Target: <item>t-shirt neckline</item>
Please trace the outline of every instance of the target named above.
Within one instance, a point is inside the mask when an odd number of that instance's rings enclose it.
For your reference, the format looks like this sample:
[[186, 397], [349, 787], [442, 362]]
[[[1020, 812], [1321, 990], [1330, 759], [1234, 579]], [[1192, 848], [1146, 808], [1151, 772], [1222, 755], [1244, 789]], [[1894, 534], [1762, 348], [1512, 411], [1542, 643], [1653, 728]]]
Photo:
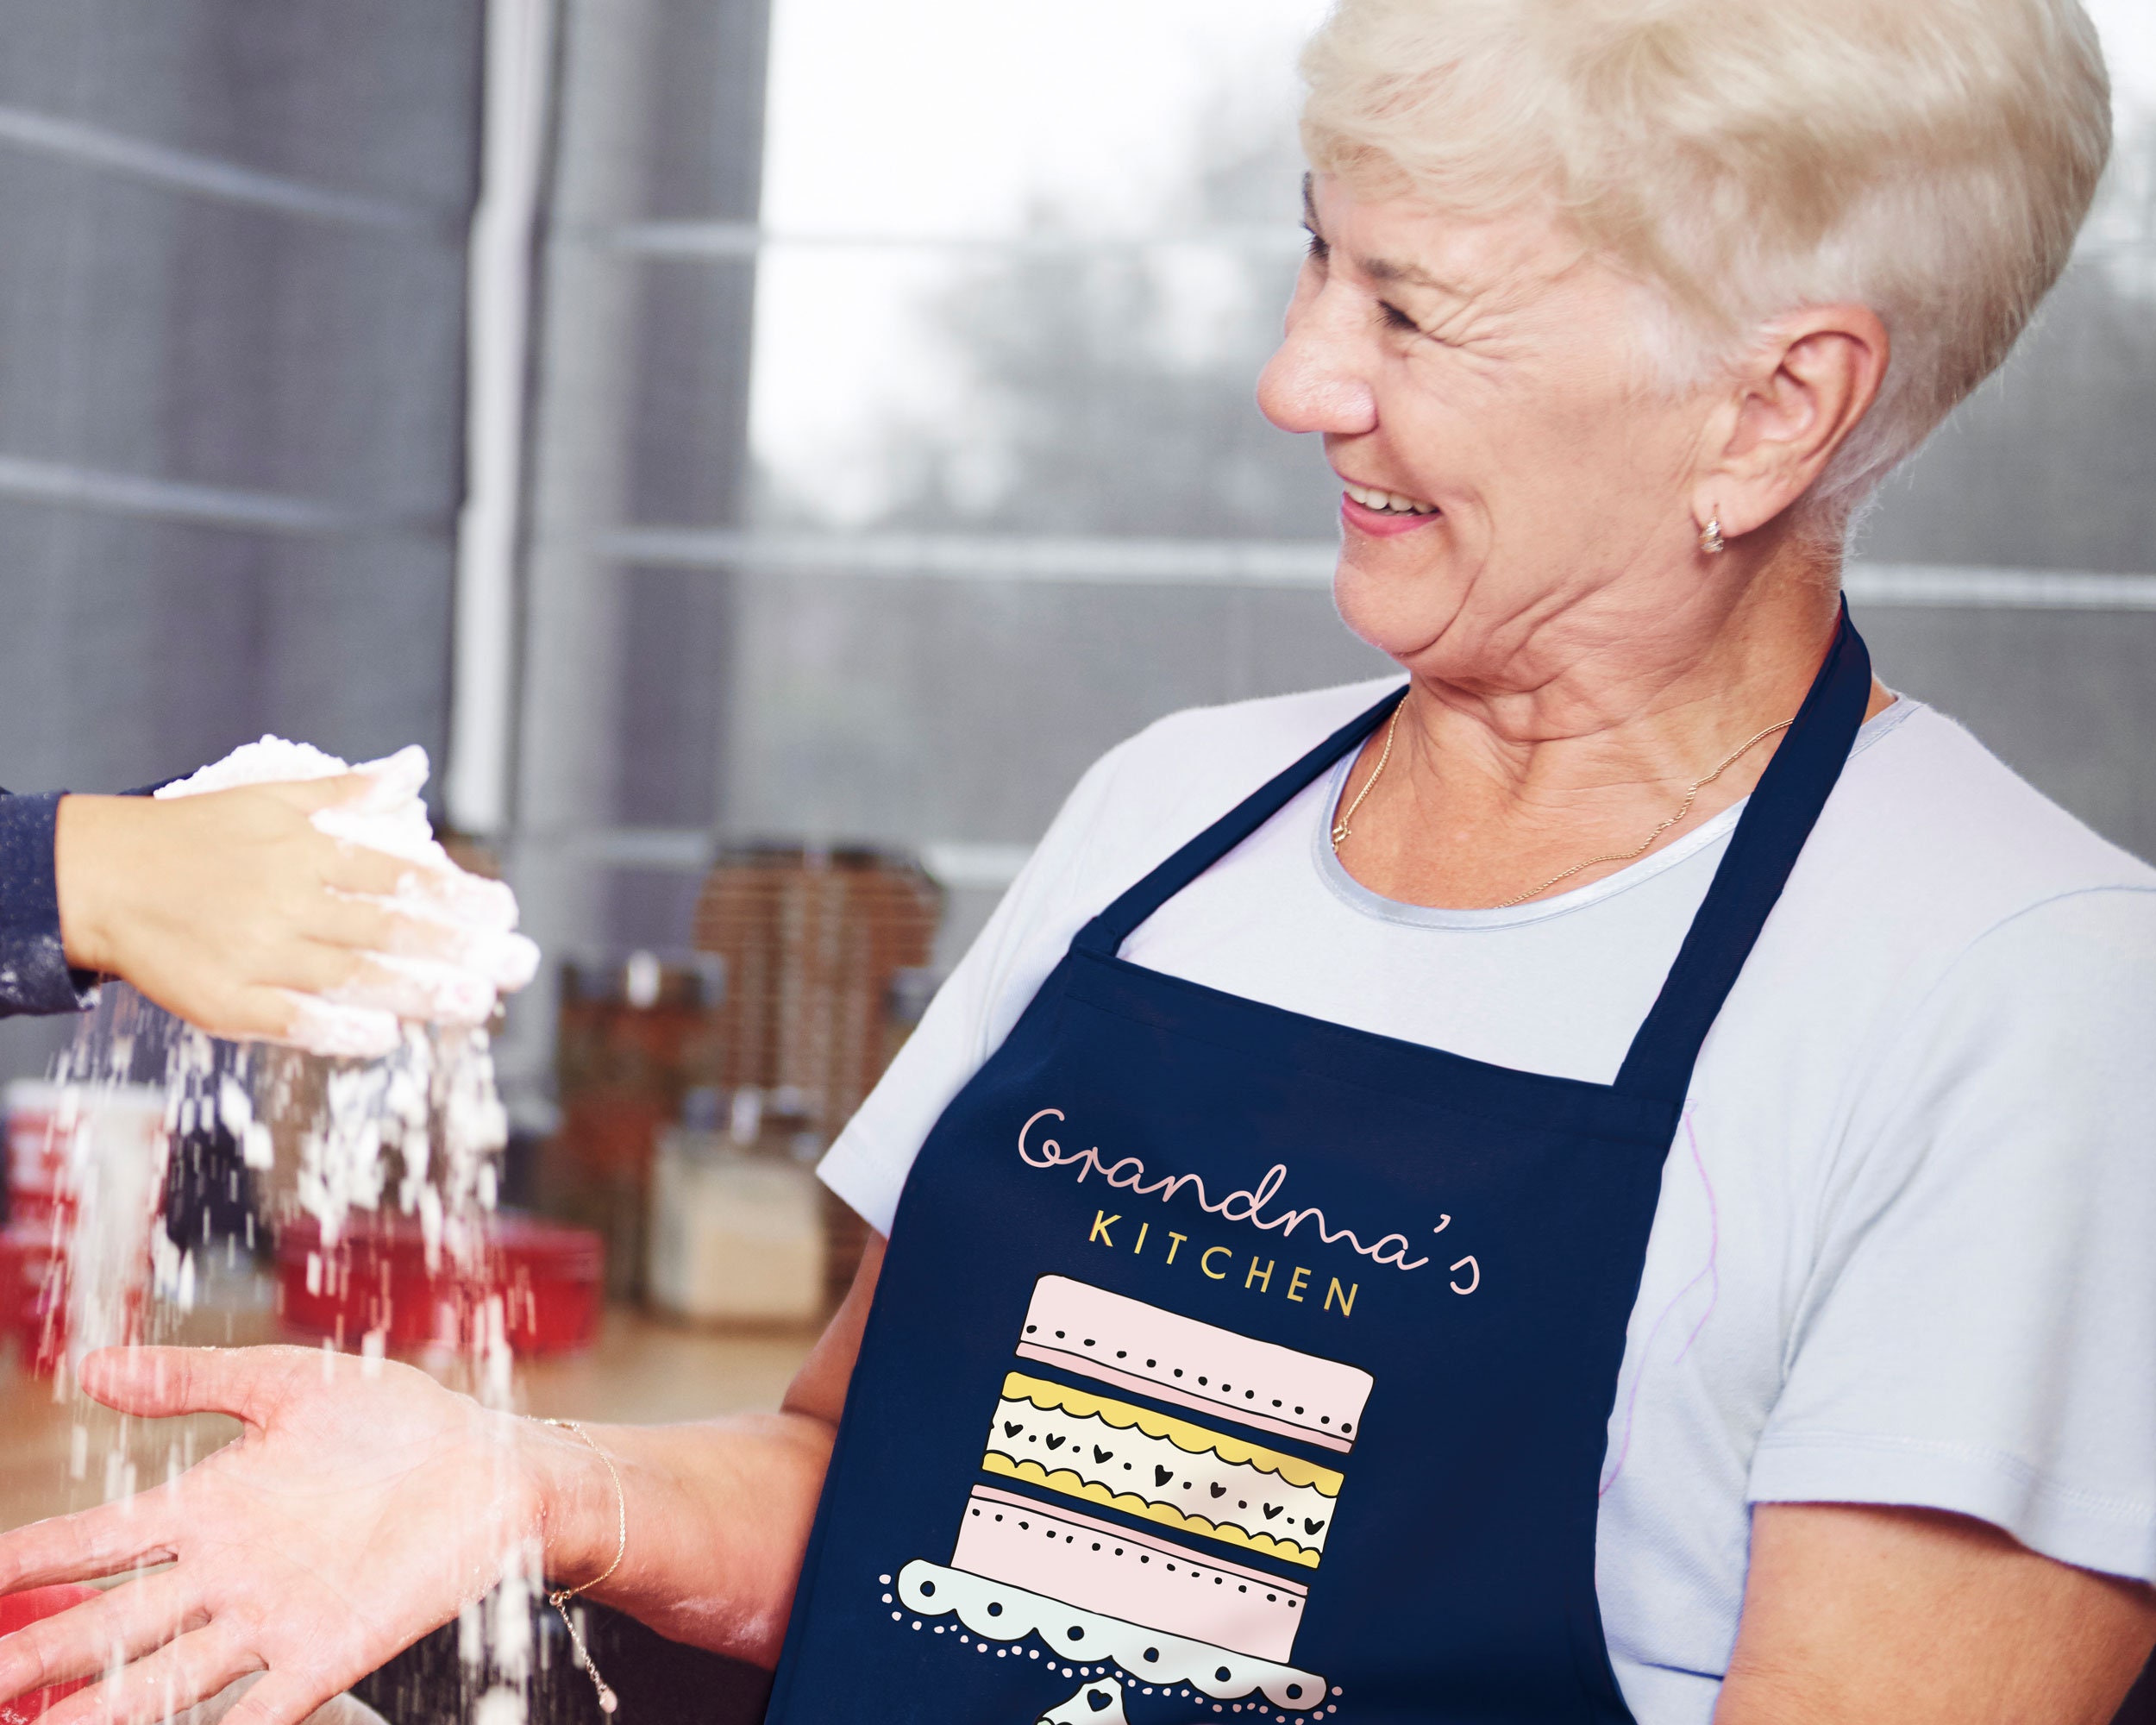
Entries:
[[[1640, 886], [1727, 839], [1740, 819], [1750, 796], [1739, 800], [1680, 839], [1600, 880], [1557, 896], [1505, 908], [1453, 908], [1417, 905], [1387, 898], [1357, 881], [1340, 861], [1329, 841], [1334, 811], [1338, 808], [1344, 782], [1361, 751], [1352, 750], [1328, 772], [1318, 787], [1322, 792], [1310, 830], [1312, 858], [1322, 881], [1335, 896], [1359, 914], [1396, 924], [1465, 931], [1492, 931], [1519, 926], [1583, 911]], [[1852, 759], [1897, 727], [1923, 704], [1896, 693], [1888, 706], [1862, 725], [1852, 750]]]

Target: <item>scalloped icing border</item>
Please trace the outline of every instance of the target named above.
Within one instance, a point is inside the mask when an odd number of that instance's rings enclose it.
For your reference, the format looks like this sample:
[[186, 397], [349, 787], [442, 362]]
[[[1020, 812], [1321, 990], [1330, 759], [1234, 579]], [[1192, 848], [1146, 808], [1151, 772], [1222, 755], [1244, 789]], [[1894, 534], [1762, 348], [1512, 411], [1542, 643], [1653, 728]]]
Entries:
[[1276, 1708], [1307, 1711], [1326, 1701], [1328, 1690], [1323, 1677], [1092, 1613], [1046, 1596], [917, 1559], [900, 1569], [896, 1589], [906, 1608], [926, 1618], [956, 1612], [960, 1622], [983, 1640], [1010, 1643], [1034, 1634], [1057, 1659], [1097, 1664], [1111, 1661], [1140, 1683], [1159, 1685], [1187, 1684], [1215, 1700], [1239, 1699], [1260, 1690]]
[[1006, 1375], [1002, 1391], [1003, 1399], [1025, 1401], [1043, 1411], [1064, 1410], [1077, 1417], [1096, 1417], [1117, 1430], [1135, 1427], [1150, 1437], [1166, 1440], [1189, 1454], [1214, 1453], [1231, 1464], [1248, 1465], [1337, 1500], [1344, 1480], [1341, 1472], [1251, 1442], [1118, 1401], [1013, 1371]]
[[1213, 1522], [1204, 1516], [1188, 1514], [1169, 1503], [1151, 1501], [1134, 1493], [1115, 1494], [1099, 1482], [1086, 1480], [1073, 1469], [1059, 1469], [1051, 1472], [1031, 1458], [1015, 1459], [992, 1449], [983, 1456], [983, 1471], [1034, 1484], [1066, 1496], [1084, 1499], [1179, 1530], [1196, 1534], [1312, 1569], [1319, 1566], [1320, 1551], [1260, 1532], [1250, 1533], [1233, 1524]]

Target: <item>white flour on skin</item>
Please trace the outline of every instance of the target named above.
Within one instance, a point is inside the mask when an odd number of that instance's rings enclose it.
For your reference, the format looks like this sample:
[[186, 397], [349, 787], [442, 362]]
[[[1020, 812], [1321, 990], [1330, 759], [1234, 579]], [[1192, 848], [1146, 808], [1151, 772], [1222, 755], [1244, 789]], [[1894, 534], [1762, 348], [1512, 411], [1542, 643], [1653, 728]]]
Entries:
[[[372, 954], [369, 962], [393, 981], [357, 982], [341, 997], [291, 996], [298, 1011], [289, 1041], [315, 1054], [366, 1059], [328, 1071], [322, 1113], [300, 1136], [298, 1202], [318, 1223], [324, 1251], [336, 1247], [348, 1211], [379, 1208], [392, 1150], [403, 1161], [399, 1207], [421, 1222], [429, 1272], [438, 1273], [444, 1245], [460, 1274], [477, 1268], [481, 1241], [477, 1220], [494, 1206], [495, 1156], [506, 1142], [506, 1119], [496, 1090], [485, 1025], [501, 990], [523, 986], [537, 969], [538, 948], [515, 931], [517, 906], [508, 886], [459, 870], [435, 837], [420, 794], [429, 775], [427, 753], [415, 744], [360, 769], [374, 781], [359, 798], [313, 813], [310, 823], [327, 835], [414, 862], [388, 905], [439, 928], [456, 961]], [[318, 780], [354, 771], [346, 762], [309, 745], [268, 735], [156, 793], [160, 798], [202, 794], [254, 784]], [[249, 1162], [267, 1154], [267, 1132], [254, 1121], [245, 1090], [226, 1078], [216, 1099], [223, 1125], [243, 1136]], [[200, 1050], [191, 1067], [207, 1075], [210, 1041], [197, 1034], [179, 1044], [176, 1058]]]
[[[434, 838], [419, 793], [428, 774], [424, 751], [408, 750], [371, 768], [375, 786], [354, 802], [311, 817], [322, 831], [411, 862], [389, 904], [441, 929], [442, 958], [375, 955], [373, 973], [340, 999], [293, 996], [299, 1013], [287, 1049], [217, 1041], [180, 1023], [123, 983], [108, 982], [53, 1075], [63, 1090], [53, 1128], [64, 1157], [46, 1341], [63, 1399], [82, 1355], [96, 1346], [174, 1340], [222, 1269], [237, 1270], [258, 1244], [254, 1217], [273, 1226], [310, 1218], [309, 1283], [350, 1275], [357, 1214], [399, 1212], [421, 1231], [437, 1337], [424, 1358], [435, 1374], [498, 1409], [511, 1405], [506, 1310], [486, 1246], [507, 1132], [484, 1026], [500, 991], [519, 986], [536, 970], [538, 949], [515, 931], [517, 906], [508, 887], [458, 871]], [[518, 1546], [500, 1554], [501, 1584], [463, 1614], [464, 1682], [501, 1719], [521, 1718], [533, 1658], [538, 1556]], [[219, 1177], [251, 1184], [255, 1200], [242, 1239], [173, 1239], [168, 1202], [199, 1170], [199, 1147], [221, 1132], [236, 1147], [243, 1170]], [[200, 794], [252, 783], [326, 777], [348, 770], [342, 762], [304, 745], [266, 737], [159, 795]], [[92, 1432], [108, 1501], [139, 1489], [132, 1423], [82, 1408], [73, 1433], [69, 1476], [94, 1482]], [[367, 1361], [382, 1358], [387, 1334], [382, 1330], [342, 1339]], [[164, 1468], [174, 1474], [195, 1458], [191, 1434], [173, 1440]]]
[[[420, 794], [429, 775], [427, 753], [416, 745], [357, 769], [373, 779], [372, 787], [348, 804], [317, 811], [310, 819], [317, 830], [342, 841], [400, 857], [419, 865], [402, 878], [387, 905], [400, 914], [432, 925], [438, 934], [442, 957], [369, 954], [367, 973], [329, 996], [291, 994], [295, 1014], [287, 1041], [317, 1054], [357, 1057], [388, 1056], [398, 1046], [400, 1019], [479, 1026], [492, 1015], [499, 992], [520, 988], [536, 974], [539, 950], [515, 930], [517, 906], [508, 887], [459, 870], [434, 837]], [[320, 780], [355, 770], [341, 759], [306, 744], [267, 736], [154, 793], [160, 799], [204, 794], [250, 785]]]
[[[405, 1025], [391, 1054], [363, 1062], [210, 1039], [116, 982], [107, 985], [53, 1075], [61, 1090], [53, 1126], [66, 1151], [55, 1242], [60, 1270], [46, 1333], [57, 1399], [67, 1399], [81, 1357], [93, 1348], [203, 1338], [197, 1295], [266, 1242], [250, 1217], [243, 1239], [173, 1239], [171, 1201], [200, 1170], [191, 1152], [219, 1128], [235, 1144], [255, 1193], [254, 1214], [273, 1228], [310, 1218], [308, 1281], [317, 1288], [368, 1261], [354, 1238], [365, 1213], [413, 1218], [423, 1233], [436, 1334], [420, 1357], [433, 1375], [499, 1410], [512, 1407], [511, 1358], [504, 1298], [487, 1245], [507, 1130], [484, 1030]], [[498, 1583], [465, 1609], [459, 1640], [467, 1703], [484, 1697], [504, 1725], [521, 1720], [538, 1649], [540, 1558], [515, 1540], [498, 1556]], [[78, 1402], [67, 1472], [113, 1502], [177, 1474], [197, 1459], [197, 1435], [188, 1428], [144, 1455], [146, 1428]], [[370, 1371], [386, 1352], [385, 1329], [342, 1338]], [[496, 1458], [501, 1489], [513, 1478], [514, 1454], [505, 1446]]]
[[[191, 1247], [171, 1239], [160, 1219], [172, 1145], [222, 1127], [266, 1188], [281, 1123], [297, 1153], [285, 1201], [316, 1223], [323, 1257], [340, 1251], [354, 1212], [379, 1212], [393, 1187], [397, 1208], [419, 1225], [429, 1273], [477, 1281], [484, 1273], [485, 1219], [493, 1208], [506, 1129], [484, 1026], [501, 990], [522, 985], [536, 970], [537, 947], [514, 931], [517, 907], [508, 887], [459, 870], [435, 838], [419, 794], [429, 775], [425, 751], [412, 747], [362, 769], [373, 783], [354, 800], [310, 817], [325, 833], [412, 862], [387, 904], [440, 930], [446, 957], [371, 955], [376, 971], [337, 999], [293, 995], [299, 1013], [289, 1040], [315, 1061], [222, 1043], [180, 1024], [122, 984], [110, 984], [55, 1074], [64, 1090], [59, 1120], [73, 1228], [57, 1245], [65, 1270], [64, 1331], [69, 1363], [93, 1346], [141, 1340], [146, 1302], [185, 1313], [193, 1306], [198, 1280]], [[310, 746], [267, 736], [155, 794], [166, 798], [344, 775], [348, 763]], [[468, 1338], [486, 1378], [507, 1390], [502, 1320], [483, 1297], [469, 1302], [479, 1333]], [[142, 1131], [139, 1119], [162, 1090], [162, 1122]]]
[[[373, 782], [355, 798], [310, 817], [323, 833], [413, 862], [386, 905], [438, 932], [442, 957], [369, 954], [371, 970], [335, 997], [291, 994], [297, 1013], [286, 1043], [321, 1059], [319, 1064], [266, 1059], [181, 1025], [124, 986], [112, 983], [60, 1067], [76, 1227], [65, 1245], [68, 1359], [94, 1346], [139, 1339], [144, 1297], [186, 1311], [197, 1283], [191, 1253], [157, 1223], [172, 1143], [220, 1126], [238, 1146], [246, 1169], [266, 1176], [276, 1161], [273, 1120], [298, 1129], [289, 1201], [317, 1224], [323, 1256], [339, 1251], [351, 1213], [380, 1211], [393, 1175], [398, 1208], [419, 1224], [429, 1274], [479, 1278], [507, 1130], [484, 1027], [501, 991], [521, 986], [536, 971], [538, 948], [515, 931], [517, 906], [508, 886], [460, 870], [436, 839], [420, 794], [429, 775], [426, 751], [415, 746], [360, 768]], [[354, 771], [342, 760], [307, 744], [267, 736], [154, 793], [160, 799], [205, 794], [255, 784], [319, 780]], [[483, 1377], [507, 1389], [501, 1320], [478, 1301]], [[163, 1088], [162, 1132], [129, 1134], [114, 1123], [140, 1111], [143, 1076]], [[135, 1072], [161, 1049], [161, 1070]]]

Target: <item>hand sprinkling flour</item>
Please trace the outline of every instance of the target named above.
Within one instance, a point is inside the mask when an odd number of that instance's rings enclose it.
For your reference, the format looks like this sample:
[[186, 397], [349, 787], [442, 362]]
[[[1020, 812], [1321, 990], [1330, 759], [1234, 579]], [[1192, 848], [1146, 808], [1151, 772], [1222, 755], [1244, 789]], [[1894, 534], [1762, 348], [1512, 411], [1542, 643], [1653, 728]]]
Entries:
[[310, 807], [308, 823], [348, 850], [362, 850], [406, 862], [380, 890], [356, 890], [326, 882], [331, 899], [385, 912], [383, 949], [364, 949], [348, 973], [314, 989], [274, 985], [291, 1007], [284, 1033], [254, 1032], [258, 1039], [284, 1042], [321, 1054], [373, 1057], [398, 1046], [400, 1020], [479, 1026], [492, 1013], [498, 994], [523, 987], [537, 969], [538, 948], [515, 930], [518, 911], [510, 888], [459, 869], [435, 837], [420, 794], [429, 777], [428, 755], [417, 745], [357, 768], [308, 744], [266, 736], [154, 794], [159, 800], [210, 795], [250, 787], [310, 785], [348, 777], [355, 786], [342, 800]]

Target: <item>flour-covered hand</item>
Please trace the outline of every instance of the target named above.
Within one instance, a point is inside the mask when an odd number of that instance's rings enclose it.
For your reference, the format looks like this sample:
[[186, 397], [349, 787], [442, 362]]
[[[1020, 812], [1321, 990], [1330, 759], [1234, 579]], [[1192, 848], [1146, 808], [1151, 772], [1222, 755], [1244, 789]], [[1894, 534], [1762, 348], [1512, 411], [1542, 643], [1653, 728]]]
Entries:
[[523, 985], [536, 967], [536, 950], [515, 931], [516, 903], [507, 887], [458, 870], [432, 842], [417, 792], [425, 775], [424, 756], [415, 750], [377, 766], [329, 776], [147, 798], [68, 796], [59, 806], [54, 858], [63, 943], [71, 964], [122, 977], [162, 1007], [213, 1034], [298, 1042], [325, 1052], [373, 1056], [395, 1045], [400, 1019], [484, 1023], [498, 992]]
[[536, 1428], [448, 1390], [413, 1367], [290, 1347], [229, 1350], [154, 1348], [102, 1351], [83, 1362], [82, 1386], [98, 1400], [140, 1417], [223, 1411], [243, 1422], [240, 1437], [171, 1483], [101, 1509], [33, 1524], [0, 1536], [0, 1591], [167, 1565], [0, 1640], [0, 1700], [72, 1678], [111, 1672], [52, 1709], [43, 1725], [147, 1725], [253, 1672], [263, 1673], [224, 1716], [225, 1725], [291, 1725], [489, 1590], [514, 1561], [535, 1571], [542, 1518], [527, 1457]]

